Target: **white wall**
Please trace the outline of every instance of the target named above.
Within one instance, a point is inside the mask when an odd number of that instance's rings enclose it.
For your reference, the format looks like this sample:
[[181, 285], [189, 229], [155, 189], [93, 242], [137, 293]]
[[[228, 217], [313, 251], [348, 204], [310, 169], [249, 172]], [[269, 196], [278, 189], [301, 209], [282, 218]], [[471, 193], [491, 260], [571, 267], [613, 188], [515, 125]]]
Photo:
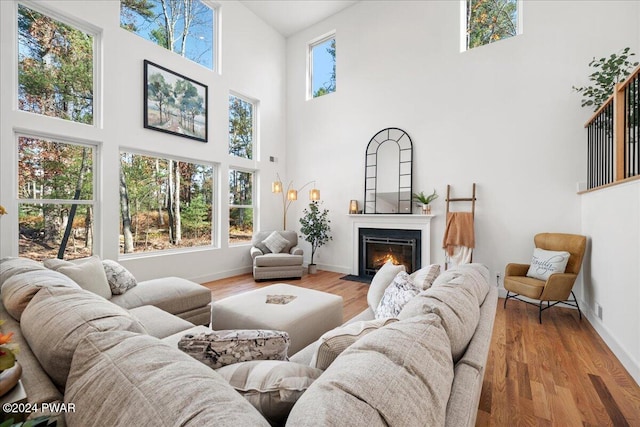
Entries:
[[[591, 323], [639, 384], [640, 382], [640, 313], [638, 309], [640, 305], [640, 206], [640, 181], [634, 181], [605, 189], [587, 193], [581, 196], [582, 214], [582, 230], [589, 238], [589, 249], [583, 265], [585, 310]], [[602, 307], [602, 319], [597, 318], [596, 302]]]
[[[455, 197], [470, 197], [473, 181], [477, 183], [476, 249], [473, 260], [487, 264], [493, 273], [502, 272], [507, 262], [530, 260], [534, 234], [543, 231], [580, 232], [580, 199], [576, 192], [576, 183], [585, 179], [585, 132], [582, 125], [591, 112], [580, 108], [580, 96], [572, 91], [572, 86], [587, 83], [588, 63], [593, 56], [608, 54], [629, 45], [637, 52], [637, 2], [587, 1], [524, 2], [524, 34], [460, 54], [460, 1], [363, 1], [287, 40], [287, 162], [289, 174], [299, 183], [316, 178], [326, 207], [330, 210], [334, 240], [318, 251], [318, 261], [324, 268], [348, 272], [352, 251], [346, 215], [350, 198], [363, 200], [364, 154], [369, 139], [382, 128], [396, 126], [408, 132], [414, 143], [414, 191], [437, 189], [441, 197], [435, 202], [431, 244], [432, 262], [445, 262], [441, 244], [444, 228], [446, 184], [452, 184]], [[336, 30], [337, 48], [337, 92], [313, 100], [305, 101], [305, 66], [306, 44], [317, 36]], [[301, 211], [305, 204], [299, 201], [292, 208]]]
[[[10, 212], [2, 220], [0, 256], [17, 256], [16, 164], [16, 148], [14, 129], [19, 128], [45, 132], [60, 136], [71, 135], [99, 144], [100, 164], [101, 169], [98, 212], [102, 239], [95, 250], [105, 258], [117, 259], [119, 218], [118, 181], [119, 150], [124, 147], [192, 160], [203, 160], [218, 164], [220, 191], [217, 198], [219, 202], [228, 200], [228, 169], [235, 166], [256, 169], [270, 182], [285, 160], [285, 39], [235, 0], [223, 2], [220, 10], [222, 17], [222, 75], [218, 74], [155, 45], [119, 27], [119, 1], [49, 1], [36, 3], [52, 12], [95, 28], [101, 35], [102, 86], [96, 85], [96, 98], [104, 120], [97, 126], [83, 126], [55, 119], [15, 111], [15, 30], [16, 4], [11, 1], [1, 1], [0, 6], [0, 41], [1, 45], [0, 88], [3, 97], [0, 104], [1, 142], [0, 201]], [[203, 143], [143, 128], [143, 59], [149, 60], [209, 86], [209, 143]], [[200, 281], [251, 271], [247, 246], [227, 247], [228, 210], [226, 202], [218, 205], [218, 215], [220, 248], [189, 251], [176, 254], [132, 256], [120, 260], [140, 279], [173, 275]], [[231, 90], [260, 101], [260, 158], [255, 161], [230, 160], [228, 153], [228, 95]], [[271, 196], [270, 188], [259, 188], [262, 204], [256, 213], [273, 211], [280, 207]], [[280, 218], [262, 214], [262, 227], [278, 227]], [[277, 156], [279, 163], [269, 163], [268, 155]]]

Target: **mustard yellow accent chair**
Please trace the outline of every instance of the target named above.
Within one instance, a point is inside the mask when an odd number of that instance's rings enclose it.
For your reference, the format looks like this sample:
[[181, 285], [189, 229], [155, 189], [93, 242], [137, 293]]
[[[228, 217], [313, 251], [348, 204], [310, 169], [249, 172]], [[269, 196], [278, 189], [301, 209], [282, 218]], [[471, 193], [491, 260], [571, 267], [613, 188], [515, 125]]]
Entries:
[[[541, 323], [542, 311], [561, 303], [572, 306], [577, 308], [581, 320], [582, 318], [580, 308], [572, 289], [581, 267], [586, 247], [586, 237], [581, 235], [557, 233], [541, 233], [534, 236], [535, 247], [546, 250], [555, 251], [565, 251], [570, 253], [565, 272], [551, 274], [546, 281], [526, 276], [530, 265], [511, 263], [505, 267], [504, 286], [507, 291], [507, 295], [504, 302], [504, 309], [509, 299], [516, 299], [539, 307], [539, 322]], [[539, 304], [535, 304], [520, 298], [520, 295], [532, 299], [539, 300]], [[545, 300], [547, 305], [543, 307]], [[569, 300], [570, 295], [573, 299]]]

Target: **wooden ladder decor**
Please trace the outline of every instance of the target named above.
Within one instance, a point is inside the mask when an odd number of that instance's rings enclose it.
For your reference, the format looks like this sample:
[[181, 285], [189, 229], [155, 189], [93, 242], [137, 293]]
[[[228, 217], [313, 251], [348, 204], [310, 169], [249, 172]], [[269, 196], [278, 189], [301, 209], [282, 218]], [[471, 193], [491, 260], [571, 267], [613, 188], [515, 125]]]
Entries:
[[[472, 190], [472, 196], [469, 198], [451, 198], [451, 186], [447, 185], [446, 208], [445, 222], [447, 221], [448, 215], [450, 211], [450, 202], [471, 202], [471, 209], [472, 217], [475, 218], [476, 189], [476, 183], [473, 183]], [[445, 270], [448, 269], [448, 257], [445, 250]], [[473, 252], [471, 255], [471, 262], [473, 259]]]

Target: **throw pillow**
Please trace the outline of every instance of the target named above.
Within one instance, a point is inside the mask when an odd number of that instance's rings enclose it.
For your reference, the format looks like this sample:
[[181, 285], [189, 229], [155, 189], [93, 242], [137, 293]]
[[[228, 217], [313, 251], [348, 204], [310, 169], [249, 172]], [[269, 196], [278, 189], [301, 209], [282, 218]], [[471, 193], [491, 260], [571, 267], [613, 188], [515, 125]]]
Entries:
[[102, 263], [111, 292], [114, 295], [124, 294], [128, 290], [136, 286], [137, 282], [134, 276], [123, 266], [117, 262], [112, 260], [103, 260]]
[[48, 268], [64, 274], [73, 280], [84, 289], [99, 295], [107, 299], [111, 298], [112, 294], [102, 263], [99, 257], [94, 255], [90, 257], [77, 260], [72, 262], [58, 259], [50, 259], [44, 261], [44, 265]]
[[321, 370], [308, 366], [287, 361], [264, 360], [266, 361], [251, 361], [238, 363], [220, 368], [217, 373], [227, 380], [231, 386], [241, 394], [273, 425], [283, 425], [297, 400], [314, 381], [322, 374]]
[[215, 331], [183, 335], [178, 344], [178, 348], [189, 355], [215, 369], [238, 362], [257, 360], [288, 360], [287, 353], [290, 341], [288, 333], [283, 331], [259, 330], [221, 330]]
[[415, 285], [422, 290], [425, 290], [431, 287], [434, 281], [440, 273], [440, 264], [432, 264], [428, 266], [420, 269], [416, 271], [410, 275]]
[[383, 296], [378, 306], [375, 311], [375, 318], [377, 319], [391, 317], [397, 317], [404, 305], [417, 295], [421, 291], [413, 283], [406, 271], [401, 271], [396, 276], [391, 284], [385, 291]]
[[553, 273], [564, 273], [571, 253], [564, 251], [550, 251], [538, 248], [535, 248], [529, 269], [526, 276], [546, 281]]
[[326, 370], [333, 361], [349, 346], [365, 335], [375, 330], [397, 321], [399, 319], [391, 318], [382, 318], [368, 321], [361, 321], [348, 324], [344, 326], [338, 327], [323, 334], [318, 340], [319, 344], [312, 358], [310, 365], [319, 369]]
[[394, 265], [390, 260], [377, 271], [370, 284], [367, 296], [367, 301], [370, 308], [375, 311], [379, 304], [383, 296], [385, 291], [398, 273], [405, 270], [404, 265]]
[[277, 231], [273, 231], [262, 243], [273, 253], [279, 253], [285, 248], [289, 245], [289, 241], [283, 237]]

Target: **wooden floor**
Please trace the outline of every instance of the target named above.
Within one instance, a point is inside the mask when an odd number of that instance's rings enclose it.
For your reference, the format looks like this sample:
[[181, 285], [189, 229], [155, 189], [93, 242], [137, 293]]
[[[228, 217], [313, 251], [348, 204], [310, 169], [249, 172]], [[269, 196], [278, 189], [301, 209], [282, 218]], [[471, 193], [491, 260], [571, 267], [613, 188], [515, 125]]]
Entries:
[[[543, 324], [539, 325], [537, 308], [511, 299], [504, 310], [501, 298], [498, 307], [476, 424], [484, 426], [640, 426], [640, 388], [605, 344], [585, 318], [580, 321], [576, 310], [555, 307], [543, 313]], [[344, 299], [344, 321], [358, 314], [367, 307], [366, 297], [368, 285], [356, 282], [339, 280], [342, 274], [322, 271], [315, 275], [305, 276], [299, 280], [286, 280], [291, 284], [341, 295]], [[250, 274], [205, 283], [211, 289], [213, 298], [218, 300], [228, 296], [277, 283], [278, 281], [255, 282]]]

